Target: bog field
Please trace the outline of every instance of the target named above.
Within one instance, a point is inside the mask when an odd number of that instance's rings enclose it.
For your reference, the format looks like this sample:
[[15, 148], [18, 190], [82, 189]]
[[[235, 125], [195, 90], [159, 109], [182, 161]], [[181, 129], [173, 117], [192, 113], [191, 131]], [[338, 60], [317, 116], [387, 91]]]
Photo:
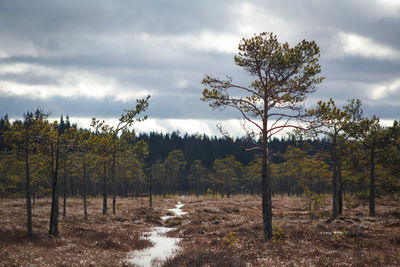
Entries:
[[[387, 198], [376, 200], [376, 215], [372, 217], [368, 215], [368, 205], [354, 205], [349, 197], [342, 216], [332, 221], [330, 214], [330, 199], [325, 199], [318, 207], [313, 205], [311, 210], [307, 199], [303, 197], [274, 196], [273, 201], [273, 238], [267, 242], [263, 237], [261, 199], [257, 196], [242, 195], [229, 198], [211, 197], [179, 196], [153, 199], [153, 208], [148, 208], [148, 199], [117, 199], [117, 215], [101, 215], [102, 199], [92, 198], [88, 200], [88, 219], [84, 220], [82, 199], [68, 199], [66, 217], [60, 216], [59, 237], [48, 238], [48, 231], [51, 199], [38, 199], [33, 207], [33, 238], [26, 238], [26, 211], [24, 199], [6, 199], [0, 201], [0, 266], [132, 266], [130, 259], [135, 252], [151, 247], [155, 244], [142, 236], [151, 229], [162, 226], [175, 228], [167, 233], [167, 237], [179, 238], [178, 249], [168, 260], [151, 262], [155, 266], [400, 266], [400, 204], [398, 200]], [[179, 201], [183, 204], [182, 210], [188, 213], [180, 217], [164, 218], [171, 215], [171, 210]]]

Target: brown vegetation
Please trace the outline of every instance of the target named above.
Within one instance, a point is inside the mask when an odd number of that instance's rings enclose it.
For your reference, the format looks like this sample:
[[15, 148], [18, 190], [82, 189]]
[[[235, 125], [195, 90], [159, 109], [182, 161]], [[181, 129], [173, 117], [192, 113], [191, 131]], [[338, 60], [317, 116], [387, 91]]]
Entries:
[[[23, 199], [7, 200], [0, 201], [0, 266], [123, 266], [127, 253], [136, 250], [151, 246], [151, 242], [139, 238], [144, 231], [152, 226], [161, 224], [159, 209], [148, 209], [146, 201], [130, 199], [119, 199], [117, 207], [117, 215], [102, 215], [102, 198], [88, 199], [88, 220], [84, 219], [82, 199], [68, 199], [67, 215], [64, 221], [60, 215], [60, 232], [59, 237], [48, 238], [49, 219], [51, 203], [51, 199], [39, 199], [33, 207], [33, 229], [34, 235], [32, 239], [26, 237], [26, 205]], [[173, 205], [167, 201], [163, 201], [162, 204]]]
[[266, 242], [262, 233], [261, 202], [259, 197], [237, 196], [230, 199], [206, 199], [186, 198], [184, 209], [190, 213], [177, 231], [170, 233], [183, 239], [180, 243], [184, 248], [178, 255], [165, 264], [169, 266], [322, 266], [400, 266], [400, 206], [398, 201], [383, 199], [377, 200], [377, 215], [373, 217], [368, 217], [368, 207], [361, 206], [351, 210], [345, 210], [343, 216], [335, 220], [330, 219], [330, 203], [320, 210], [315, 211], [313, 220], [309, 214], [306, 198], [283, 198], [278, 197], [273, 200], [274, 226], [272, 240]]
[[[368, 216], [368, 207], [348, 205], [352, 209], [345, 209], [343, 216], [335, 220], [330, 220], [330, 203], [310, 216], [306, 199], [294, 197], [276, 197], [273, 201], [274, 225], [274, 236], [269, 242], [264, 240], [260, 197], [236, 196], [229, 198], [197, 198], [193, 196], [179, 199], [184, 205], [183, 210], [190, 213], [182, 217], [168, 220], [163, 225], [178, 228], [167, 235], [182, 238], [180, 251], [175, 257], [163, 264], [167, 266], [335, 266], [339, 265], [360, 266], [400, 266], [400, 206], [398, 201], [387, 199], [378, 199], [376, 208], [377, 214], [373, 217]], [[60, 224], [60, 237], [49, 239], [47, 233], [49, 223], [50, 199], [38, 199], [33, 209], [33, 239], [26, 238], [26, 220], [24, 199], [0, 201], [0, 266], [120, 266], [127, 265], [126, 259], [129, 252], [151, 246], [150, 242], [140, 238], [141, 234], [153, 226], [162, 225], [160, 217], [168, 214], [168, 207], [173, 209], [179, 198], [153, 198], [154, 209], [149, 209], [146, 200], [122, 199], [118, 200], [117, 215], [101, 215], [102, 199], [88, 199], [88, 220], [84, 220], [82, 199], [68, 199], [67, 216]]]

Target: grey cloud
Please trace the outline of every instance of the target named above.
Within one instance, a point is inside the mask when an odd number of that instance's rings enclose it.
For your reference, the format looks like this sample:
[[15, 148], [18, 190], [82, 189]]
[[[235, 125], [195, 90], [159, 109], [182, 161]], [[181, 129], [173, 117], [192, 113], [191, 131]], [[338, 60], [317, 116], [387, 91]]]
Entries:
[[[4, 96], [0, 98], [0, 116], [7, 114], [11, 117], [19, 117], [28, 110], [33, 110], [39, 107], [53, 116], [57, 117], [63, 114], [78, 117], [95, 117], [100, 119], [104, 118], [113, 117], [118, 118], [123, 113], [125, 109], [129, 109], [135, 107], [136, 101], [129, 101], [125, 102], [119, 101], [115, 101], [109, 98], [98, 99], [94, 99], [82, 97], [75, 99], [60, 97], [56, 97], [47, 100], [33, 99], [27, 97], [11, 96]], [[233, 111], [217, 112], [210, 109], [206, 103], [200, 101], [201, 94], [188, 96], [154, 96], [150, 98], [149, 110], [145, 113], [151, 118], [156, 118], [169, 119], [173, 118], [180, 119], [219, 119], [240, 118], [239, 114]]]
[[61, 32], [84, 32], [91, 33], [106, 32], [110, 33], [143, 31], [161, 34], [168, 32], [174, 33], [181, 32], [190, 32], [212, 27], [218, 30], [229, 30], [229, 25], [220, 19], [229, 15], [230, 11], [229, 6], [238, 1], [232, 1], [228, 3], [221, 1], [187, 1], [183, 0], [167, 1], [98, 1], [94, 0], [82, 1], [75, 0], [71, 1], [50, 0], [44, 1], [28, 1], [18, 2], [7, 0], [0, 3], [2, 23], [12, 33], [18, 32], [33, 35], [38, 31], [42, 33]]
[[366, 82], [378, 82], [392, 78], [397, 78], [400, 71], [400, 61], [393, 61], [373, 59], [369, 59], [358, 57], [352, 56], [348, 56], [343, 58], [329, 59], [322, 59], [321, 63], [323, 71], [323, 75], [331, 79], [348, 80], [353, 80], [358, 81], [362, 80]]
[[30, 72], [18, 73], [12, 73], [0, 74], [0, 80], [3, 81], [16, 82], [14, 83], [29, 85], [50, 85], [55, 86], [60, 85], [60, 79], [61, 77], [57, 75], [40, 75], [32, 71], [28, 71]]
[[[134, 91], [138, 88], [151, 90], [152, 94], [149, 115], [158, 118], [191, 118], [212, 119], [241, 117], [232, 111], [215, 112], [199, 100], [202, 89], [201, 80], [205, 72], [220, 77], [231, 75], [238, 84], [246, 85], [252, 80], [233, 64], [233, 55], [207, 51], [198, 51], [185, 47], [175, 47], [170, 43], [156, 43], [151, 39], [142, 41], [138, 35], [145, 33], [156, 36], [170, 36], [188, 34], [195, 36], [204, 31], [220, 33], [236, 33], [240, 19], [233, 7], [245, 1], [187, 1], [183, 0], [169, 1], [101, 1], [93, 0], [83, 1], [73, 0], [21, 1], [3, 0], [0, 5], [0, 66], [24, 63], [54, 69], [56, 74], [43, 75], [31, 70], [25, 73], [0, 73], [0, 80], [30, 85], [58, 85], [63, 74], [72, 70], [92, 72], [100, 76], [113, 79], [128, 91]], [[304, 38], [315, 40], [321, 47], [321, 62], [323, 74], [327, 78], [308, 102], [331, 97], [343, 104], [348, 98], [361, 98], [364, 102], [365, 114], [375, 114], [381, 117], [391, 118], [396, 115], [396, 106], [387, 106], [388, 101], [400, 98], [398, 91], [388, 94], [379, 101], [372, 102], [366, 85], [391, 81], [399, 77], [400, 65], [396, 60], [369, 59], [353, 56], [331, 57], [330, 52], [339, 32], [353, 33], [370, 38], [379, 43], [388, 45], [400, 52], [400, 18], [395, 16], [385, 16], [372, 0], [340, 1], [287, 0], [279, 1], [253, 0], [249, 1], [265, 14], [266, 19], [278, 17], [283, 21], [282, 32], [276, 32], [280, 41], [287, 41], [279, 37], [286, 34], [285, 29], [289, 29], [293, 35], [289, 41], [298, 41]], [[35, 100], [27, 97], [0, 96], [0, 112], [18, 115], [26, 109], [42, 106], [56, 114], [68, 114], [78, 116], [119, 116], [128, 103], [115, 101], [111, 97], [102, 99], [53, 97], [47, 100]], [[7, 55], [2, 59], [1, 51]], [[177, 84], [182, 80], [186, 81], [181, 85]]]

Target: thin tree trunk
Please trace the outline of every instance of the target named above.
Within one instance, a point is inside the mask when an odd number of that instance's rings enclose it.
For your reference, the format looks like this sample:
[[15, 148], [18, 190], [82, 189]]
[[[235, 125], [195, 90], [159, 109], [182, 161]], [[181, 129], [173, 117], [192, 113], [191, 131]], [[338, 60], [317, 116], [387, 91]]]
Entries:
[[332, 218], [337, 218], [338, 212], [338, 195], [337, 176], [337, 154], [336, 147], [333, 148], [332, 161], [333, 162], [332, 169], [332, 184], [333, 188], [332, 189]]
[[74, 183], [74, 178], [71, 174], [70, 181], [70, 194], [71, 196], [75, 196]]
[[199, 198], [199, 192], [200, 194], [199, 190], [200, 192], [199, 186], [200, 188], [199, 183], [200, 185], [199, 180], [199, 175], [197, 172], [196, 179], [196, 197]]
[[31, 195], [30, 181], [29, 162], [29, 149], [28, 144], [26, 144], [25, 153], [25, 172], [26, 176], [25, 185], [26, 194], [27, 212], [27, 235], [28, 237], [32, 237], [33, 233], [32, 228], [32, 214]]
[[84, 210], [84, 218], [87, 219], [88, 219], [87, 212], [87, 182], [86, 165], [84, 160], [83, 162], [83, 192]]
[[116, 176], [115, 178], [116, 172], [115, 174], [116, 170], [115, 166], [116, 162], [116, 152], [115, 141], [113, 141], [113, 146], [112, 163], [112, 174], [113, 192], [113, 215], [117, 214], [116, 213]]
[[64, 160], [64, 164], [63, 183], [64, 190], [63, 191], [63, 218], [67, 217], [66, 216], [66, 207], [67, 189], [67, 176], [66, 167], [67, 159], [67, 155], [65, 155]]
[[59, 213], [58, 196], [58, 188], [57, 183], [58, 183], [57, 179], [58, 169], [59, 147], [59, 139], [57, 138], [56, 150], [54, 156], [54, 148], [50, 149], [52, 150], [52, 157], [51, 164], [53, 180], [52, 191], [52, 203], [51, 208], [50, 223], [49, 236], [58, 236], [58, 217]]
[[272, 214], [271, 191], [271, 187], [270, 178], [268, 170], [268, 143], [264, 142], [262, 163], [262, 205], [263, 217], [264, 239], [268, 239], [272, 238]]
[[[281, 177], [279, 180], [279, 189], [281, 196], [282, 200], [284, 196], [283, 184], [283, 181]], [[252, 195], [254, 194], [253, 189], [251, 191], [251, 195]]]
[[375, 161], [374, 163], [375, 152], [374, 145], [373, 145], [370, 150], [370, 186], [369, 207], [369, 213], [371, 216], [375, 215]]
[[205, 184], [204, 197], [206, 197], [208, 193], [208, 175], [206, 172], [205, 180]]
[[151, 171], [150, 169], [149, 178], [149, 204], [151, 208], [152, 206], [152, 176]]
[[103, 166], [104, 166], [103, 173], [104, 178], [103, 183], [103, 214], [107, 214], [107, 159], [104, 159]]
[[338, 158], [338, 167], [337, 171], [338, 181], [338, 195], [337, 193], [338, 199], [338, 214], [341, 215], [342, 215], [343, 205], [343, 191], [342, 174], [342, 164], [340, 156]]

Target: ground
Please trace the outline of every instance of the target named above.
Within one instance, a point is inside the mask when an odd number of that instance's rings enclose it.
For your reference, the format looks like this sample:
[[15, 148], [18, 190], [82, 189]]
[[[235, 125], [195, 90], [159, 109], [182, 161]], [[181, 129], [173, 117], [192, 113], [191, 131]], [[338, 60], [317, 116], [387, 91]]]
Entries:
[[309, 213], [307, 199], [299, 197], [275, 196], [273, 202], [274, 239], [266, 242], [263, 237], [262, 228], [261, 200], [259, 196], [248, 196], [243, 195], [224, 198], [186, 196], [182, 197], [153, 198], [153, 209], [148, 208], [148, 199], [117, 199], [117, 215], [102, 215], [102, 201], [99, 197], [88, 200], [88, 220], [83, 219], [83, 205], [81, 199], [68, 199], [67, 214], [65, 220], [61, 217], [59, 237], [49, 239], [47, 235], [49, 221], [50, 199], [39, 199], [33, 209], [33, 230], [35, 235], [33, 239], [25, 238], [26, 228], [25, 204], [23, 199], [7, 200], [0, 200], [0, 266], [124, 266], [129, 252], [151, 246], [150, 242], [140, 239], [141, 234], [152, 227], [161, 225], [160, 216], [168, 214], [168, 208], [172, 208], [179, 200], [186, 205], [182, 209], [190, 213], [182, 218], [168, 220], [164, 225], [178, 228], [168, 235], [182, 238], [180, 243], [181, 249], [175, 257], [163, 264], [167, 266], [344, 266], [400, 266], [400, 201], [388, 198], [377, 199], [376, 216], [368, 216], [368, 206], [356, 206], [350, 199], [345, 205], [343, 216], [331, 221], [329, 200], [319, 209], [313, 209], [313, 216]]

